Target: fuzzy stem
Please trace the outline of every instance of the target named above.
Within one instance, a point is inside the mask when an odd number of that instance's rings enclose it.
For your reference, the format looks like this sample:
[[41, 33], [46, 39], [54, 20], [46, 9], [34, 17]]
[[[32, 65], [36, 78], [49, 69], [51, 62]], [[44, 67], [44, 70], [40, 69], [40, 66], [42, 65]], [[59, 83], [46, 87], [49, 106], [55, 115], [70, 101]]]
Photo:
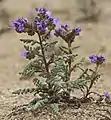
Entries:
[[84, 97], [87, 97], [90, 93], [90, 91], [96, 79], [97, 72], [99, 65], [97, 64], [95, 68], [95, 72], [93, 73], [91, 78], [91, 82], [87, 90], [86, 96]]
[[[72, 62], [72, 56], [69, 56], [69, 61], [68, 62], [69, 68], [68, 75], [70, 81], [70, 79], [72, 68], [71, 69]], [[73, 54], [72, 53], [71, 46], [71, 44], [69, 40], [68, 47], [69, 51], [69, 55]]]
[[39, 33], [38, 34], [38, 35], [40, 43], [41, 50], [43, 58], [43, 59], [45, 66], [46, 71], [49, 75], [49, 70], [48, 65], [46, 59], [44, 50], [41, 37]]

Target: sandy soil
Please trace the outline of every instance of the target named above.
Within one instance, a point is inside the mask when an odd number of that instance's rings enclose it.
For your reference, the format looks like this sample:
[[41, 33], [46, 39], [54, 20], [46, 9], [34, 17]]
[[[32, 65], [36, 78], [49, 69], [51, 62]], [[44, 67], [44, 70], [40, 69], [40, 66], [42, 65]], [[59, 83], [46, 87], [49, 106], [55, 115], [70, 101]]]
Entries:
[[[78, 51], [78, 53], [82, 56], [86, 56], [86, 60], [88, 56], [89, 55], [93, 53], [97, 53], [102, 52], [106, 58], [106, 62], [104, 66], [101, 68], [101, 72], [104, 73], [101, 80], [98, 85], [98, 86], [94, 88], [99, 92], [104, 93], [102, 92], [109, 91], [111, 94], [111, 45], [111, 26], [111, 1], [109, 0], [98, 0], [99, 6], [102, 10], [102, 12], [100, 20], [98, 23], [85, 22], [81, 22], [79, 23], [75, 22], [77, 18], [79, 18], [81, 15], [77, 8], [76, 0], [70, 0], [70, 2], [66, 0], [13, 0], [5, 0], [1, 5], [1, 9], [4, 8], [7, 10], [10, 15], [9, 21], [17, 17], [26, 16], [30, 17], [32, 15], [33, 7], [42, 7], [47, 6], [53, 12], [55, 16], [59, 16], [60, 21], [66, 23], [68, 22], [70, 25], [74, 26], [78, 25], [81, 26], [82, 30], [80, 37], [77, 38], [75, 42], [76, 45], [81, 45], [81, 47]], [[2, 116], [10, 111], [14, 105], [24, 103], [24, 101], [26, 101], [31, 97], [27, 96], [24, 97], [20, 96], [15, 96], [11, 94], [12, 91], [22, 87], [22, 88], [30, 86], [32, 84], [30, 80], [20, 81], [19, 78], [18, 72], [20, 72], [27, 61], [23, 58], [20, 55], [23, 48], [23, 47], [19, 39], [29, 37], [26, 35], [22, 34], [18, 34], [14, 31], [10, 31], [0, 36], [0, 120], [4, 119], [3, 118]], [[2, 26], [6, 26], [6, 22], [4, 21], [5, 17], [0, 17], [0, 27]], [[64, 120], [69, 120], [68, 118], [64, 118]], [[28, 120], [30, 119], [25, 119]]]

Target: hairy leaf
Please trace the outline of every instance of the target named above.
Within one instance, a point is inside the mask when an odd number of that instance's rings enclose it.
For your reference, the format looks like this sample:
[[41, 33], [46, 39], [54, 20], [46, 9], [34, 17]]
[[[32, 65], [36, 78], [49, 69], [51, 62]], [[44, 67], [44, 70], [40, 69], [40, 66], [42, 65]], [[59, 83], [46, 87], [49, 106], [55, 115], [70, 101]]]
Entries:
[[51, 107], [54, 114], [58, 114], [59, 110], [59, 105], [56, 103], [52, 103], [54, 104], [50, 104], [50, 108]]
[[31, 43], [31, 45], [35, 45], [36, 43], [39, 44], [40, 44], [37, 40], [27, 39], [20, 39], [20, 41], [27, 44]]
[[45, 105], [48, 101], [48, 99], [41, 99], [43, 100], [38, 100], [34, 106], [34, 109], [36, 109]]

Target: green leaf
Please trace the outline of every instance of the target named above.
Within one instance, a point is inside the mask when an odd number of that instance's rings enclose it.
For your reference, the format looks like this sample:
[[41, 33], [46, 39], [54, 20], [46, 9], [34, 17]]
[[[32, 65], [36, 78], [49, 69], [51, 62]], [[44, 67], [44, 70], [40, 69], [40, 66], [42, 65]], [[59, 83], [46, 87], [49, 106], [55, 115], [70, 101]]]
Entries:
[[51, 47], [53, 49], [55, 45], [58, 41], [53, 41], [55, 42], [49, 42], [51, 43], [45, 42], [43, 45], [45, 51], [50, 51]]
[[20, 95], [21, 94], [25, 94], [35, 92], [36, 88], [26, 88], [24, 89], [20, 89], [13, 92], [12, 93], [12, 94], [16, 94]]
[[75, 46], [77, 47], [72, 47], [72, 50], [74, 50], [80, 47], [81, 46]]
[[44, 68], [42, 66], [43, 64], [41, 60], [35, 59], [37, 60], [34, 60], [28, 63], [28, 65], [26, 65], [23, 71], [19, 73], [21, 75], [20, 79], [27, 79], [32, 77], [36, 74], [35, 73], [43, 71]]
[[54, 104], [50, 104], [50, 108], [51, 107], [54, 114], [58, 114], [59, 110], [59, 105], [56, 103], [52, 103]]
[[35, 45], [36, 43], [40, 44], [37, 40], [27, 39], [20, 39], [20, 41], [27, 44], [31, 43], [31, 45]]
[[65, 50], [61, 47], [59, 47], [61, 51], [62, 51], [66, 54], [68, 54], [68, 52], [65, 48]]
[[27, 50], [25, 51], [29, 51], [29, 46], [24, 45], [24, 48]]
[[39, 102], [39, 98], [34, 98], [29, 102], [29, 106], [31, 106], [31, 107], [35, 105], [37, 102], [38, 100]]
[[78, 89], [82, 87], [86, 86], [89, 81], [85, 79], [78, 79], [74, 81], [71, 81], [70, 86], [71, 84], [71, 88], [75, 88]]
[[50, 45], [54, 45], [58, 43], [58, 41], [53, 41], [55, 42], [51, 42]]
[[12, 93], [12, 94], [16, 94], [20, 95], [22, 90], [23, 89], [18, 89], [20, 90], [17, 90], [13, 92]]
[[61, 89], [61, 88], [56, 82], [53, 87], [53, 91], [56, 93], [60, 91]]
[[45, 105], [48, 101], [48, 99], [41, 99], [43, 100], [38, 100], [34, 106], [34, 109], [36, 109]]

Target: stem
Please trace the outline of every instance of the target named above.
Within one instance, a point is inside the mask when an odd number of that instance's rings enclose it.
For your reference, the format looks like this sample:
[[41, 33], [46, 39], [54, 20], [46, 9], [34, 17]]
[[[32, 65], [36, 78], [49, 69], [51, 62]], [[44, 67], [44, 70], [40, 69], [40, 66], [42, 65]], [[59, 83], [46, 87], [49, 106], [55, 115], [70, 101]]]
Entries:
[[40, 43], [41, 50], [43, 58], [43, 59], [45, 66], [46, 71], [49, 75], [49, 70], [48, 65], [46, 59], [44, 50], [41, 37], [39, 33], [38, 34], [38, 35]]
[[[69, 67], [68, 75], [69, 77], [69, 81], [70, 79], [72, 68], [71, 67], [72, 61], [72, 57], [73, 56], [69, 56], [69, 62], [68, 60]], [[69, 54], [71, 55], [72, 53], [70, 40], [68, 44]]]
[[86, 96], [84, 97], [87, 97], [91, 92], [90, 91], [96, 79], [97, 72], [99, 65], [97, 64], [95, 68], [95, 72], [92, 74], [91, 78], [91, 82], [87, 90]]
[[103, 96], [95, 92], [90, 92], [90, 94], [93, 93], [91, 94], [95, 94], [100, 97]]

